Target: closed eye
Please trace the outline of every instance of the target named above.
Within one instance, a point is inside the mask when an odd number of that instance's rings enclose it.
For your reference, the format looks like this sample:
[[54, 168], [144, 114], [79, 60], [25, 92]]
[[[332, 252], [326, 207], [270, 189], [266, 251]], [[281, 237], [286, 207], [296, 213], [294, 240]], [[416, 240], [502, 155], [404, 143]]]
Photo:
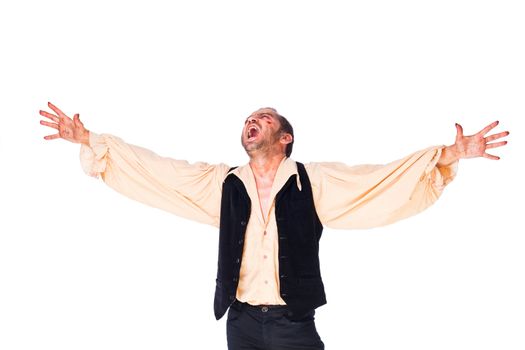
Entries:
[[271, 116], [269, 115], [265, 115], [267, 114], [263, 115], [259, 118], [263, 119], [269, 123], [272, 123], [273, 121]]
[[[273, 123], [273, 116], [269, 114], [260, 114], [262, 115], [257, 115], [253, 118], [261, 119], [264, 119], [266, 122], [270, 124]], [[253, 117], [251, 116], [245, 120], [245, 125], [248, 124], [249, 120]]]

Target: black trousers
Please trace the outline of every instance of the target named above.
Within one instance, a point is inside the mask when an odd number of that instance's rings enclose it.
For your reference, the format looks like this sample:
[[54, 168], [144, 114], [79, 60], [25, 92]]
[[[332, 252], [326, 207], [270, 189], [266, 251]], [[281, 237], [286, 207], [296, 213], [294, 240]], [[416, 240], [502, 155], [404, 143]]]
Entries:
[[285, 306], [254, 306], [236, 301], [230, 308], [228, 312], [227, 323], [227, 341], [229, 350], [324, 350], [324, 345], [317, 332], [314, 321], [314, 317], [315, 311], [313, 310], [299, 320], [292, 320], [287, 317], [289, 309]]

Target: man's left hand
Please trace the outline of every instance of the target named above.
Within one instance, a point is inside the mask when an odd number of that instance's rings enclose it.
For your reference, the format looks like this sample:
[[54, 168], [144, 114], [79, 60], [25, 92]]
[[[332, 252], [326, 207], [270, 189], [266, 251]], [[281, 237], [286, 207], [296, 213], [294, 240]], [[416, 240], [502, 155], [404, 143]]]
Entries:
[[487, 133], [498, 125], [500, 121], [495, 121], [487, 126], [477, 133], [469, 136], [464, 136], [462, 126], [456, 123], [457, 134], [456, 137], [455, 144], [444, 148], [439, 161], [438, 162], [438, 166], [445, 166], [450, 164], [459, 159], [466, 158], [484, 157], [493, 160], [499, 160], [500, 157], [487, 153], [488, 149], [499, 147], [506, 145], [508, 141], [491, 142], [510, 135], [508, 131], [498, 133], [493, 135], [485, 136]]

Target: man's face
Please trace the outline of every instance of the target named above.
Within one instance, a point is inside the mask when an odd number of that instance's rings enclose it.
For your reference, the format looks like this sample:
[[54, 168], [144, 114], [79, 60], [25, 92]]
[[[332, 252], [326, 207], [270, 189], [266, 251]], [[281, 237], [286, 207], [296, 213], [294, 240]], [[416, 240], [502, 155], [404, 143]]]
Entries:
[[258, 150], [268, 150], [277, 143], [279, 145], [280, 133], [280, 123], [276, 113], [274, 110], [267, 108], [261, 108], [250, 115], [245, 121], [241, 137], [242, 144], [246, 151], [249, 155]]

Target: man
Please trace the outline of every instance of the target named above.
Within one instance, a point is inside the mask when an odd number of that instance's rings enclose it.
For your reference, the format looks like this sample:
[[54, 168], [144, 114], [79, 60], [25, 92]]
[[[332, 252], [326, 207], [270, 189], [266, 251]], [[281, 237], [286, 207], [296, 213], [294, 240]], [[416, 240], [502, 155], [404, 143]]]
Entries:
[[41, 115], [51, 120], [39, 123], [58, 130], [57, 134], [46, 136], [46, 140], [61, 138], [81, 145], [81, 163], [87, 174], [100, 177], [112, 188], [131, 198], [187, 218], [219, 227], [219, 259], [214, 307], [216, 319], [221, 318], [228, 309], [227, 336], [229, 349], [324, 349], [314, 323], [314, 310], [326, 302], [319, 265], [318, 248], [323, 225], [335, 228], [363, 228], [385, 225], [418, 213], [436, 201], [445, 187], [455, 177], [458, 159], [482, 156], [494, 160], [499, 158], [485, 151], [505, 145], [506, 141], [491, 142], [507, 136], [509, 132], [484, 136], [499, 123], [492, 123], [476, 134], [464, 137], [461, 125], [456, 124], [457, 136], [454, 145], [431, 147], [386, 165], [350, 167], [340, 163], [299, 163], [290, 159], [295, 135], [291, 124], [273, 108], [261, 108], [246, 118], [240, 140], [249, 157], [249, 164], [234, 169], [224, 164], [212, 165], [204, 163], [190, 164], [184, 161], [161, 157], [146, 149], [128, 144], [115, 136], [90, 132], [84, 127], [77, 114], [71, 119], [49, 102], [54, 114], [40, 110]]

